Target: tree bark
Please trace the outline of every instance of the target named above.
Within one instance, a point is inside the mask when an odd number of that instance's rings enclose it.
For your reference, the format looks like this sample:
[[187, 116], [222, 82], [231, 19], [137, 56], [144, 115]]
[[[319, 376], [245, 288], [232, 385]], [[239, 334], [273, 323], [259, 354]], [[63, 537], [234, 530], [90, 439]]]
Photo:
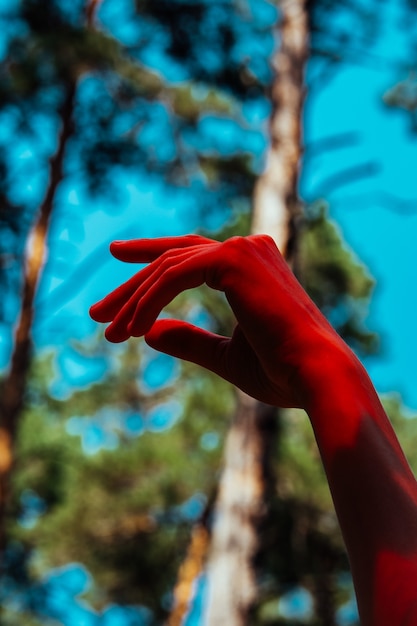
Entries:
[[[244, 626], [257, 597], [256, 577], [253, 564], [259, 545], [258, 528], [267, 507], [265, 499], [266, 477], [265, 468], [269, 465], [270, 435], [277, 427], [276, 410], [238, 391], [238, 402], [233, 422], [226, 441], [224, 467], [221, 479], [212, 536], [211, 554], [208, 567], [208, 581], [209, 597], [205, 626], [224, 624], [230, 626]], [[281, 6], [280, 45], [273, 59], [275, 74], [271, 92], [272, 110], [270, 121], [270, 144], [265, 171], [258, 180], [255, 190], [251, 232], [255, 234], [264, 233], [273, 237], [279, 249], [290, 264], [294, 265], [298, 219], [301, 209], [298, 193], [299, 166], [302, 153], [302, 114], [305, 94], [304, 75], [309, 52], [308, 19], [305, 0], [286, 0]]]
[[190, 543], [184, 560], [179, 570], [177, 582], [174, 589], [173, 596], [173, 607], [165, 626], [181, 626], [188, 612], [194, 592], [194, 586], [197, 578], [203, 570], [206, 558], [209, 541], [209, 533], [205, 523], [199, 522], [192, 528]]
[[101, 4], [102, 0], [88, 0], [86, 4], [85, 11], [85, 17], [86, 23], [89, 28], [93, 28], [94, 26], [95, 18], [100, 4]]
[[[28, 237], [24, 262], [21, 307], [16, 328], [10, 367], [8, 373], [2, 382], [0, 404], [0, 558], [2, 557], [7, 543], [6, 530], [6, 521], [9, 492], [10, 475], [13, 467], [15, 438], [19, 420], [24, 406], [24, 396], [31, 361], [32, 343], [32, 332], [35, 296], [47, 255], [47, 236], [57, 190], [63, 178], [63, 167], [66, 147], [74, 131], [73, 122], [74, 104], [77, 82], [75, 78], [69, 80], [60, 112], [61, 126], [57, 150], [50, 160], [49, 184], [46, 193]], [[85, 11], [85, 20], [87, 28], [93, 28], [95, 16], [101, 0], [86, 0]]]
[[19, 419], [24, 405], [24, 396], [31, 359], [32, 343], [31, 331], [33, 323], [35, 295], [47, 254], [47, 234], [57, 189], [63, 177], [63, 165], [65, 150], [73, 131], [73, 116], [75, 84], [70, 84], [61, 109], [61, 119], [62, 125], [56, 152], [50, 161], [49, 185], [44, 199], [39, 209], [38, 215], [31, 229], [27, 240], [24, 267], [21, 307], [16, 328], [10, 368], [2, 384], [2, 394], [0, 400], [0, 553], [3, 554], [6, 543], [6, 512], [8, 503], [10, 474], [13, 463], [15, 437]]
[[275, 408], [256, 401], [239, 390], [237, 408], [227, 439], [225, 449], [225, 462], [217, 498], [208, 572], [208, 599], [206, 621], [207, 626], [223, 624], [244, 626], [247, 622], [248, 614], [256, 599], [257, 587], [253, 564], [258, 548], [258, 528], [267, 508], [264, 497], [269, 449], [276, 427]]
[[272, 61], [275, 76], [271, 90], [271, 98], [272, 110], [269, 127], [270, 141], [265, 170], [259, 179], [255, 188], [252, 233], [266, 233], [273, 237], [282, 254], [291, 263], [294, 257], [297, 219], [301, 212], [301, 206], [298, 194], [299, 167], [302, 155], [302, 123], [305, 88], [304, 74], [309, 54], [309, 24], [306, 0], [284, 0], [281, 7], [280, 45]]

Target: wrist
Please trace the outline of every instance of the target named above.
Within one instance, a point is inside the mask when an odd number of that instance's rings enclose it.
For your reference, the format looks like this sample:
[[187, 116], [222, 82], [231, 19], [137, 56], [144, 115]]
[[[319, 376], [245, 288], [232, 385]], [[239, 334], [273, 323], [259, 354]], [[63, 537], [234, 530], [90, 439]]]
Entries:
[[351, 445], [355, 438], [362, 419], [366, 417], [376, 417], [383, 412], [378, 396], [366, 371], [359, 360], [347, 346], [340, 341], [339, 345], [321, 346], [303, 367], [302, 404], [310, 419], [320, 448], [324, 445], [330, 449], [336, 447]]
[[310, 357], [306, 359], [300, 371], [303, 381], [301, 386], [303, 407], [308, 413], [315, 411], [317, 405], [321, 405], [333, 396], [339, 400], [346, 399], [346, 387], [369, 378], [366, 372], [357, 357], [346, 345], [332, 344], [328, 345], [321, 345], [316, 349], [311, 351]]
[[[366, 371], [353, 353], [347, 349], [331, 350], [316, 360], [316, 367], [308, 366], [311, 384], [305, 387], [304, 404], [310, 418], [320, 451], [341, 528], [347, 548], [361, 616], [363, 624], [392, 624], [405, 623], [403, 617], [408, 610], [413, 612], [415, 600], [415, 578], [417, 574], [417, 559], [408, 547], [414, 541], [417, 518], [417, 485], [395, 434]], [[398, 580], [406, 580], [409, 575], [411, 582], [398, 603]], [[402, 617], [394, 612], [402, 607]]]

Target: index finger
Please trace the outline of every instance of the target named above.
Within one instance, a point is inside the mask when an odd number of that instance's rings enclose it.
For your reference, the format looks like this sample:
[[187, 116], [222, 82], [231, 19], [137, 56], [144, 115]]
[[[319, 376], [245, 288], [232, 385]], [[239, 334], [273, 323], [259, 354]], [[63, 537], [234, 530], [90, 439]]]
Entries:
[[136, 239], [124, 241], [115, 241], [111, 243], [110, 250], [113, 256], [118, 259], [125, 262], [140, 263], [147, 263], [153, 261], [165, 252], [174, 248], [183, 248], [200, 245], [215, 244], [219, 242], [199, 235], [186, 235], [177, 237], [167, 237], [152, 239]]

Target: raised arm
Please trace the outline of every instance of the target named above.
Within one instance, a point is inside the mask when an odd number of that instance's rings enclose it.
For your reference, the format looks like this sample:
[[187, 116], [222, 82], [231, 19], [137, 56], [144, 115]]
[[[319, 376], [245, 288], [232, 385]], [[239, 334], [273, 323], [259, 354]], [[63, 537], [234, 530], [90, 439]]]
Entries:
[[[111, 246], [112, 255], [124, 261], [150, 264], [90, 309], [91, 316], [99, 322], [111, 322], [106, 331], [107, 340], [116, 342], [143, 335], [148, 344], [159, 350], [208, 368], [259, 400], [280, 407], [302, 407], [307, 411], [314, 430], [350, 559], [362, 626], [417, 626], [417, 485], [388, 419], [366, 372], [356, 357], [335, 332], [293, 276], [271, 238], [263, 236], [230, 239], [223, 243], [196, 236], [115, 242]], [[224, 291], [237, 320], [232, 337], [221, 337], [181, 321], [169, 319], [157, 320], [159, 313], [178, 293], [205, 283], [213, 289]]]

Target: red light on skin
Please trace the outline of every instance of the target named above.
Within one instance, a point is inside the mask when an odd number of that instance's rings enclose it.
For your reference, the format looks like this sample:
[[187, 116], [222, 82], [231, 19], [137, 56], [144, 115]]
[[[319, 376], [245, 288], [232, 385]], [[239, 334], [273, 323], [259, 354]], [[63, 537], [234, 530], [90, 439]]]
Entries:
[[[307, 411], [313, 427], [350, 559], [362, 626], [417, 626], [417, 484], [390, 423], [366, 372], [356, 357], [336, 333], [296, 280], [271, 238], [264, 235], [232, 238], [222, 243], [194, 235], [184, 237], [112, 243], [111, 251], [119, 260], [150, 264], [91, 308], [91, 316], [97, 321], [110, 323], [105, 336], [112, 342], [124, 341], [131, 336], [144, 336], [148, 344], [160, 351], [198, 364], [216, 373], [260, 401], [280, 407], [301, 407]], [[180, 320], [157, 319], [163, 308], [180, 293], [204, 283], [214, 289], [224, 292], [238, 322], [231, 337], [222, 337]]]
[[[416, 586], [417, 576], [417, 552], [406, 556], [387, 551], [381, 551], [378, 555], [375, 574], [375, 585], [373, 614], [371, 623], [380, 626], [391, 626], [395, 625], [406, 626], [417, 626], [417, 590]], [[385, 599], [381, 603], [381, 598]]]

